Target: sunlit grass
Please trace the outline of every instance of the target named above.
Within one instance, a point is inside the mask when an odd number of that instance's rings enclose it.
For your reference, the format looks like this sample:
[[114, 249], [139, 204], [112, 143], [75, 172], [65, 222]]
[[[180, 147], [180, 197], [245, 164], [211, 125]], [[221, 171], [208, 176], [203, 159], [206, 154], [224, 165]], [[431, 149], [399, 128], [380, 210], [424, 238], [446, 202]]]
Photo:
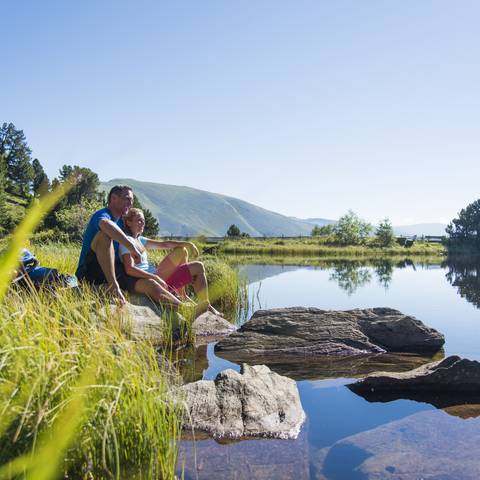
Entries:
[[247, 254], [284, 255], [314, 256], [331, 257], [358, 257], [413, 256], [423, 256], [446, 255], [446, 250], [442, 244], [417, 241], [411, 247], [407, 248], [396, 244], [389, 247], [379, 247], [372, 241], [364, 245], [352, 246], [340, 246], [327, 244], [324, 240], [313, 237], [303, 239], [258, 239], [250, 238], [234, 240], [226, 240], [220, 243], [218, 249], [219, 253], [240, 255]]
[[[3, 321], [0, 327], [0, 378], [1, 382], [0, 399], [4, 415], [10, 420], [0, 443], [0, 460], [4, 463], [26, 452], [37, 453], [37, 438], [48, 438], [48, 432], [54, 432], [55, 420], [69, 404], [74, 396], [80, 376], [88, 365], [95, 365], [94, 382], [83, 387], [84, 395], [83, 419], [75, 433], [75, 446], [66, 452], [63, 470], [85, 475], [89, 472], [93, 478], [120, 478], [128, 467], [143, 471], [144, 478], [172, 478], [174, 474], [181, 417], [178, 405], [170, 399], [170, 388], [175, 379], [173, 371], [166, 371], [167, 359], [159, 363], [157, 351], [147, 342], [132, 341], [124, 331], [117, 317], [105, 314], [100, 322], [96, 315], [106, 304], [106, 300], [96, 291], [86, 288], [79, 294], [72, 290], [63, 290], [53, 294], [46, 292], [10, 291], [0, 309]], [[50, 438], [55, 442], [59, 443], [59, 438]]]

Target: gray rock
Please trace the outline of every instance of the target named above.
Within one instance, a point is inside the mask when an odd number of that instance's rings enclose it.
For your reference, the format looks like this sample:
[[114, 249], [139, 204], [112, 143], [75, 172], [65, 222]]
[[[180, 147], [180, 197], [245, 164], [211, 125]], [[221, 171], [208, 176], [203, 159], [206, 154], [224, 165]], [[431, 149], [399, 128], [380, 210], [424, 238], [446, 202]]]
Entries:
[[110, 305], [100, 312], [100, 317], [104, 317], [108, 315], [118, 319], [124, 330], [135, 338], [147, 340], [157, 345], [161, 344], [164, 338], [165, 334], [171, 335], [173, 331], [180, 331], [180, 325], [184, 319], [177, 313], [171, 313], [168, 317], [165, 312], [163, 317], [159, 315], [148, 306], [138, 306], [127, 302], [124, 306]]
[[400, 352], [421, 353], [438, 351], [444, 343], [444, 336], [432, 328], [425, 326], [421, 321], [395, 310], [386, 308], [359, 309], [344, 311], [331, 311], [312, 308], [295, 307], [289, 308], [258, 311], [236, 332], [217, 343], [215, 350], [221, 356], [230, 360], [251, 362], [252, 358], [262, 358], [286, 356], [359, 355], [388, 352]]
[[200, 336], [221, 336], [230, 334], [236, 330], [235, 326], [225, 319], [219, 316], [207, 311], [195, 319], [192, 326], [195, 335]]
[[278, 438], [296, 438], [305, 419], [305, 414], [301, 405], [298, 391], [295, 381], [272, 372], [265, 366], [250, 366], [243, 364], [240, 373], [230, 369], [220, 372], [214, 381], [202, 380], [182, 386], [182, 391], [185, 401], [185, 410], [184, 427], [207, 432], [215, 438], [267, 437]]
[[370, 401], [388, 401], [400, 398], [404, 398], [425, 401], [440, 408], [465, 403], [480, 403], [480, 362], [461, 358], [457, 356], [450, 356], [440, 361], [427, 364], [408, 372], [396, 373], [379, 372], [372, 374], [353, 384], [349, 385], [350, 389]]

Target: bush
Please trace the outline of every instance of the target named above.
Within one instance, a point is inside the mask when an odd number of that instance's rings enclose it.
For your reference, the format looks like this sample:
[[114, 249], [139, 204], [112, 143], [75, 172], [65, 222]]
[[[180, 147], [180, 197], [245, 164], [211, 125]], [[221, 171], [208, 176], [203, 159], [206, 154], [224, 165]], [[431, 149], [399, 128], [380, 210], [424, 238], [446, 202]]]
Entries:
[[372, 226], [358, 217], [351, 209], [345, 215], [340, 218], [334, 228], [335, 238], [336, 242], [342, 245], [358, 245], [364, 243], [372, 229]]
[[82, 200], [79, 204], [67, 207], [55, 212], [55, 217], [58, 229], [66, 234], [71, 241], [82, 241], [85, 228], [92, 214], [102, 206], [98, 201], [92, 200]]

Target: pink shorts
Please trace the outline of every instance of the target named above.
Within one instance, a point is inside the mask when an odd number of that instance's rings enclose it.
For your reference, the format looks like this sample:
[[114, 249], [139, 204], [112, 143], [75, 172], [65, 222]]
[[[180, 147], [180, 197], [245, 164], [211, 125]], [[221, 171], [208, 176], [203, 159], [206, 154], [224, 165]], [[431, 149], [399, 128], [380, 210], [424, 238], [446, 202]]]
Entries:
[[180, 264], [176, 269], [165, 281], [170, 288], [174, 290], [178, 290], [191, 283], [193, 279], [187, 264]]

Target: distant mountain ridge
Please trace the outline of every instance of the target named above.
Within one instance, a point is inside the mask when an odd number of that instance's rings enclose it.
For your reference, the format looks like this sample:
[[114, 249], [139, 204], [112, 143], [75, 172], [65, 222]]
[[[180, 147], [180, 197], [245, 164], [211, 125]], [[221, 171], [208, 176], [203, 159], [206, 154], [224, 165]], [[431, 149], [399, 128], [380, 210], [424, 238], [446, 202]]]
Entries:
[[108, 191], [114, 184], [126, 184], [131, 185], [142, 204], [152, 212], [159, 222], [161, 235], [188, 236], [204, 235], [211, 236], [224, 236], [229, 226], [235, 224], [244, 232], [252, 236], [287, 236], [310, 235], [313, 226], [305, 221], [273, 212], [236, 198], [187, 187], [139, 181], [131, 179], [113, 179], [100, 185], [101, 190]]
[[445, 236], [446, 234], [445, 230], [447, 226], [446, 224], [438, 223], [425, 223], [421, 224], [408, 225], [396, 226], [394, 227], [394, 231], [396, 235], [400, 235], [411, 236], [415, 235], [420, 236], [424, 235], [437, 236]]
[[[229, 226], [235, 224], [244, 232], [252, 236], [309, 236], [314, 225], [336, 224], [336, 220], [321, 218], [312, 218], [302, 219], [283, 215], [260, 207], [239, 199], [232, 197], [184, 186], [179, 186], [140, 181], [132, 179], [113, 179], [107, 182], [102, 182], [100, 190], [108, 191], [115, 184], [126, 184], [131, 185], [142, 204], [152, 212], [159, 222], [161, 235], [186, 236], [204, 235], [209, 236], [224, 236]], [[408, 225], [394, 227], [395, 235], [445, 235], [445, 225], [438, 223]]]

